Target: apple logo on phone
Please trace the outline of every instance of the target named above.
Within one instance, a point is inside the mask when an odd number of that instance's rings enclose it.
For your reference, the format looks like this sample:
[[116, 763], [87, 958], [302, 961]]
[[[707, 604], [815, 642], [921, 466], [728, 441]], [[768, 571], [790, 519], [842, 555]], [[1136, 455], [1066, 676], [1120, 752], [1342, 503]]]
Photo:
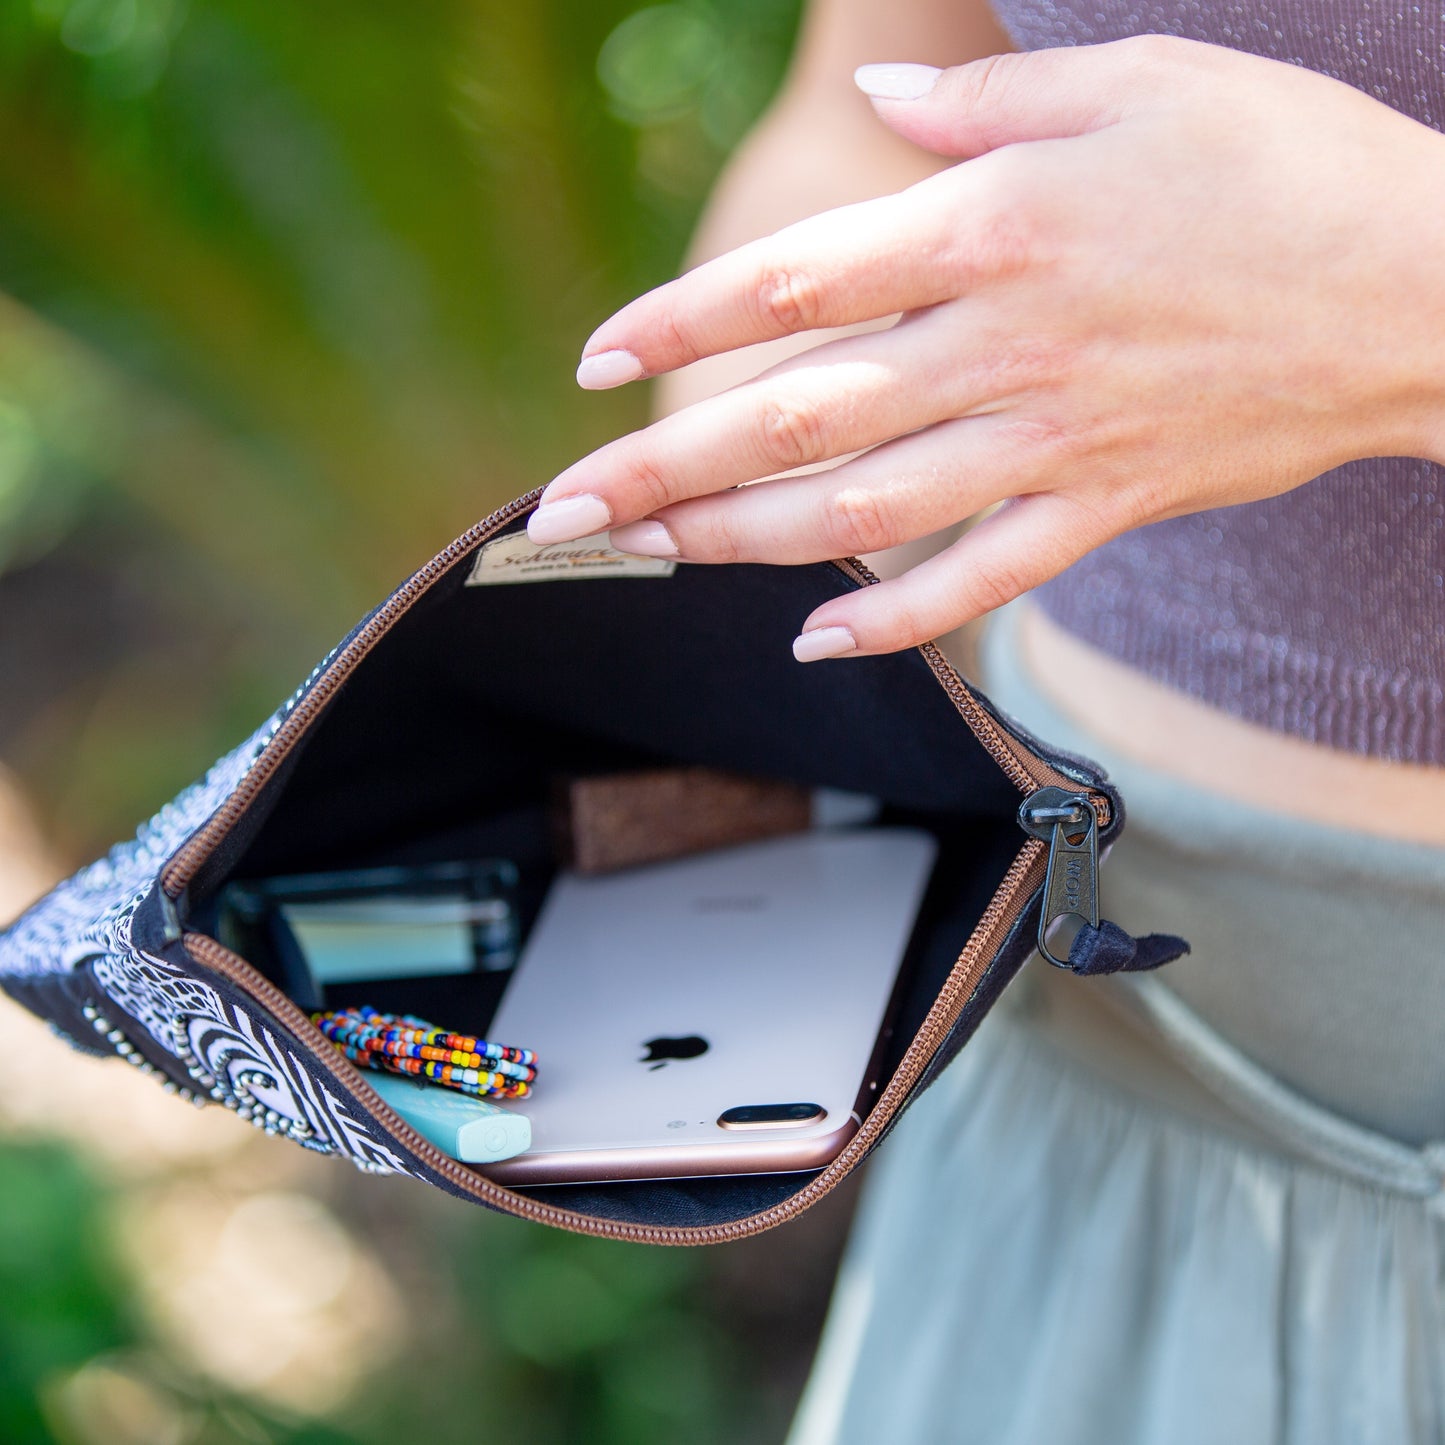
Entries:
[[638, 1061], [648, 1064], [650, 1071], [664, 1067], [669, 1060], [684, 1060], [697, 1057], [705, 1053], [709, 1047], [708, 1041], [697, 1034], [679, 1037], [660, 1036], [646, 1041], [642, 1045], [648, 1052]]

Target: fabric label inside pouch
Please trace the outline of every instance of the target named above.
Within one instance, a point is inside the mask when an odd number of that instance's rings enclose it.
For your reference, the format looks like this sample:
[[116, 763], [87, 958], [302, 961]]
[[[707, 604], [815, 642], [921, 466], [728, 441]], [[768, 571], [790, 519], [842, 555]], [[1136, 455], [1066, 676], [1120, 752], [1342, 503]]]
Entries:
[[561, 543], [537, 546], [522, 532], [495, 539], [480, 549], [466, 582], [470, 586], [597, 577], [663, 577], [673, 575], [677, 565], [673, 560], [648, 558], [626, 554], [610, 547], [605, 533]]

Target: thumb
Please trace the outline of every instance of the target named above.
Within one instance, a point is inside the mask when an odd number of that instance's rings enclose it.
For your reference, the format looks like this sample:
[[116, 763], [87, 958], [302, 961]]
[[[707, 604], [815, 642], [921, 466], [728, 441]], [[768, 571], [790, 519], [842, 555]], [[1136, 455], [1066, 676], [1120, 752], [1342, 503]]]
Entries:
[[855, 73], [855, 83], [872, 101], [881, 119], [901, 136], [929, 150], [951, 157], [970, 158], [1007, 144], [1075, 136], [1107, 127], [1122, 117], [1146, 73], [1131, 41], [1100, 45], [1003, 54], [946, 69], [916, 64], [863, 65]]

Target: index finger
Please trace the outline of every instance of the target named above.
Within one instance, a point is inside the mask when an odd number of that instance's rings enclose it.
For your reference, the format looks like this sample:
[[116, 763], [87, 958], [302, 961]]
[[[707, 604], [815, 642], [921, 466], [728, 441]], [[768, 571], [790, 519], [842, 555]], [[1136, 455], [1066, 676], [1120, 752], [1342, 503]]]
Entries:
[[580, 386], [602, 389], [676, 369], [704, 357], [804, 331], [851, 325], [933, 305], [955, 295], [969, 281], [965, 188], [953, 172], [943, 172], [897, 194], [824, 212], [705, 263], [630, 303], [598, 328], [586, 344], [577, 376]]

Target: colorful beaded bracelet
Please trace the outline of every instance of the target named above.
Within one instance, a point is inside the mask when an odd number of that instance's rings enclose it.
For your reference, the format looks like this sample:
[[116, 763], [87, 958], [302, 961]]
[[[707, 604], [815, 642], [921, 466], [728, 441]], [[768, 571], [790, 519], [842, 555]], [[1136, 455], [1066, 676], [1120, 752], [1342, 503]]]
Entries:
[[537, 1074], [534, 1051], [495, 1044], [470, 1036], [452, 1034], [414, 1016], [385, 1014], [364, 1006], [312, 1014], [312, 1019], [326, 1038], [352, 1062], [367, 1068], [420, 1077], [476, 1097], [520, 1098], [528, 1094]]

